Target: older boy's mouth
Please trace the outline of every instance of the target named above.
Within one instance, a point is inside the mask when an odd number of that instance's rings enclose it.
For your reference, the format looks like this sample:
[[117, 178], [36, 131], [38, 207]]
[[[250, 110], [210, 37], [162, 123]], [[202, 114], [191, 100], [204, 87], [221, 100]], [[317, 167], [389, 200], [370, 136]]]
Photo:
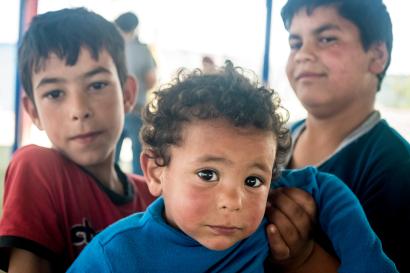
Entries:
[[298, 82], [298, 80], [302, 80], [307, 79], [307, 80], [311, 79], [315, 79], [324, 77], [325, 75], [324, 73], [308, 72], [302, 72], [298, 74], [297, 74], [295, 78]]

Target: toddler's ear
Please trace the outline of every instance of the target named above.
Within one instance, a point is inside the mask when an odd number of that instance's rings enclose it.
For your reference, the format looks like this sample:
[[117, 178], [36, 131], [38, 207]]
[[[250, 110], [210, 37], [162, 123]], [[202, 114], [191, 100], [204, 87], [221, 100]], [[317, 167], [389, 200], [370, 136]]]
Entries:
[[130, 75], [129, 74], [123, 88], [124, 107], [125, 113], [131, 111], [134, 106], [135, 105], [138, 92], [138, 84], [136, 78]]
[[383, 71], [387, 64], [388, 59], [389, 57], [386, 44], [383, 42], [377, 42], [372, 45], [371, 46], [369, 50], [371, 54], [371, 61], [369, 67], [370, 72], [377, 75]]
[[144, 175], [144, 177], [148, 186], [149, 190], [152, 195], [157, 196], [161, 195], [162, 191], [162, 185], [161, 180], [162, 174], [165, 168], [164, 166], [159, 166], [155, 160], [154, 155], [153, 157], [153, 152], [149, 150], [146, 150], [141, 153], [140, 157], [140, 161], [141, 165]]
[[43, 130], [40, 119], [38, 113], [37, 109], [33, 101], [25, 94], [24, 94], [22, 98], [22, 100], [23, 106], [26, 111], [30, 117], [32, 121], [36, 126], [39, 130]]

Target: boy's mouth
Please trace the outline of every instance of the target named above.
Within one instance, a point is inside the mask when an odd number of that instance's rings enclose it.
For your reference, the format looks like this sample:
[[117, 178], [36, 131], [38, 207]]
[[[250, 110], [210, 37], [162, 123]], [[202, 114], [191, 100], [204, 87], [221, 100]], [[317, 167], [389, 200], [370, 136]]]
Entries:
[[310, 72], [303, 72], [298, 74], [297, 74], [295, 78], [298, 82], [298, 80], [307, 79], [311, 79], [320, 78], [326, 76], [322, 73]]
[[232, 226], [226, 226], [212, 225], [208, 225], [208, 226], [212, 231], [213, 232], [218, 235], [232, 235], [232, 234], [242, 230], [243, 229], [238, 227]]
[[91, 142], [97, 137], [101, 134], [102, 134], [102, 131], [96, 131], [92, 132], [76, 135], [72, 137], [69, 138], [69, 140], [78, 141], [82, 143], [89, 143]]

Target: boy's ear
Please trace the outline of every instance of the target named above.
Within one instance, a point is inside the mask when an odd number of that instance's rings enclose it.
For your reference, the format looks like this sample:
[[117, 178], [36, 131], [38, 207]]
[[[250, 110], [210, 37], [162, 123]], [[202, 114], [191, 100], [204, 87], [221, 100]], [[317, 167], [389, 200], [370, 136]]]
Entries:
[[124, 85], [123, 95], [124, 101], [124, 109], [126, 113], [132, 110], [136, 102], [137, 95], [138, 91], [138, 83], [135, 77], [128, 75], [126, 81]]
[[140, 158], [141, 167], [143, 171], [146, 182], [148, 186], [149, 190], [152, 195], [157, 196], [161, 195], [162, 191], [162, 174], [166, 167], [164, 166], [159, 166], [156, 162], [154, 157], [151, 151], [147, 150], [146, 150], [141, 153]]
[[371, 54], [371, 59], [369, 67], [369, 71], [374, 74], [377, 74], [382, 73], [387, 64], [388, 58], [389, 58], [386, 43], [382, 42], [377, 42], [372, 45], [371, 46], [369, 50]]
[[23, 107], [30, 117], [32, 121], [36, 126], [39, 130], [43, 130], [36, 106], [35, 105], [33, 101], [25, 94], [24, 94], [22, 98]]

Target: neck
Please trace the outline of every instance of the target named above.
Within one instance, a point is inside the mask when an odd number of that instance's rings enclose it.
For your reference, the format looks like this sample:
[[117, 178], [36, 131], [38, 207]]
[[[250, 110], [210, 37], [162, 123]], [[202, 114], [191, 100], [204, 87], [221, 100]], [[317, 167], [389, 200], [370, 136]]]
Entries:
[[84, 168], [89, 172], [95, 177], [105, 186], [111, 190], [119, 194], [123, 194], [123, 188], [116, 171], [115, 170], [113, 160], [107, 160], [107, 163], [97, 165], [87, 166]]
[[318, 165], [335, 152], [341, 143], [349, 134], [363, 123], [374, 110], [370, 108], [365, 111], [348, 111], [331, 116], [325, 117], [319, 117], [309, 114], [306, 120], [306, 127], [305, 129], [296, 141], [291, 161], [289, 165], [290, 168], [300, 168], [309, 165]]
[[322, 139], [323, 141], [340, 144], [349, 134], [363, 123], [369, 116], [374, 110], [373, 106], [369, 107], [363, 107], [356, 109], [349, 109], [349, 111], [345, 111], [337, 113], [337, 114], [324, 117], [318, 117], [309, 113], [306, 122], [306, 133], [311, 136], [318, 140]]

